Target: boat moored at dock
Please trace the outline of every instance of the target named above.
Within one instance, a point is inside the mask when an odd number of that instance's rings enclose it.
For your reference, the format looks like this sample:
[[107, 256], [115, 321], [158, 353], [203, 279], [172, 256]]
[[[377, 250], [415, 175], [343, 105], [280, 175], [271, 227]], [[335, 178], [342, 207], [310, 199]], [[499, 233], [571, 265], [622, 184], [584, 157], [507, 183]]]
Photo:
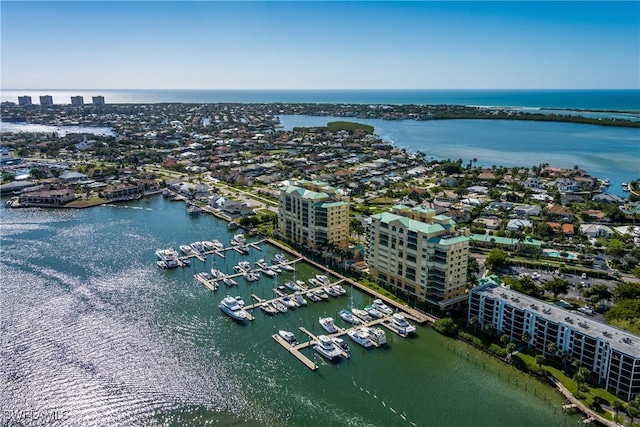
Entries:
[[324, 335], [317, 336], [317, 344], [313, 345], [313, 349], [323, 357], [330, 361], [337, 361], [341, 359], [342, 354], [340, 349], [333, 343], [331, 339]]
[[416, 327], [410, 324], [403, 315], [399, 313], [395, 313], [392, 317], [392, 325], [397, 328], [400, 333], [404, 335], [408, 335], [412, 334], [416, 332]]
[[319, 322], [323, 329], [324, 329], [330, 334], [338, 332], [338, 328], [336, 327], [334, 323], [334, 318], [330, 317], [319, 318]]
[[243, 321], [247, 319], [246, 314], [235, 297], [228, 296], [223, 299], [219, 305], [219, 308], [226, 314], [230, 317], [234, 319], [239, 321]]
[[370, 340], [368, 333], [362, 329], [356, 328], [352, 328], [347, 331], [347, 335], [355, 342], [366, 348], [373, 346]]
[[292, 332], [284, 330], [279, 330], [278, 334], [281, 337], [288, 343], [293, 346], [299, 345], [298, 344], [298, 342], [295, 336]]
[[393, 314], [393, 310], [388, 306], [380, 299], [374, 299], [373, 302], [374, 307], [379, 311], [385, 315], [391, 315]]

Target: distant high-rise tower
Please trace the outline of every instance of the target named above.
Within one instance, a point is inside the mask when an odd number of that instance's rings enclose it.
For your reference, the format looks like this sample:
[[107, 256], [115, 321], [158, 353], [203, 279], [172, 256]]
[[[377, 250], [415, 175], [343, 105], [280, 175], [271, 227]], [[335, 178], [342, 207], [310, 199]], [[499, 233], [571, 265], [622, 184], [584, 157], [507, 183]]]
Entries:
[[104, 96], [94, 96], [93, 95], [92, 100], [93, 105], [105, 105], [105, 100]]
[[53, 101], [52, 96], [49, 95], [39, 96], [40, 101], [40, 105], [44, 106], [48, 106], [53, 105]]
[[72, 96], [71, 99], [71, 105], [74, 106], [83, 106], [84, 104], [83, 97], [81, 96]]
[[21, 105], [32, 105], [32, 101], [31, 96], [19, 96], [18, 99], [18, 104]]

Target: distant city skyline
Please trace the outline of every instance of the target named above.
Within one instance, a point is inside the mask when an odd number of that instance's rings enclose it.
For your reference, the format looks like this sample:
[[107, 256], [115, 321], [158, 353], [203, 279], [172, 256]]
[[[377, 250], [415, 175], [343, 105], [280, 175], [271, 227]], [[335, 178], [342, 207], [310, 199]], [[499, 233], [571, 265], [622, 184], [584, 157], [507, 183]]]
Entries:
[[336, 2], [215, 2], [115, 1], [99, 2], [0, 2], [1, 16], [1, 89], [433, 89], [640, 89], [640, 2], [603, 2], [581, 1], [559, 2], [445, 2]]

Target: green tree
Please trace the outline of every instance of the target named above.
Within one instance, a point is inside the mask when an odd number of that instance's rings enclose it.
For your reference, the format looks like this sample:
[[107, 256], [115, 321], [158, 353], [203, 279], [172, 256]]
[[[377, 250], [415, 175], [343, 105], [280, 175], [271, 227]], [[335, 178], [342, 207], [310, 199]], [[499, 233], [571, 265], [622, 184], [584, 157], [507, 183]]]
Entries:
[[583, 296], [593, 302], [605, 301], [610, 300], [613, 296], [612, 292], [609, 289], [607, 285], [594, 285], [588, 288], [583, 291]]
[[624, 408], [624, 406], [622, 402], [616, 399], [612, 401], [611, 407], [614, 412], [614, 416], [613, 421], [616, 422], [617, 422], [618, 416], [619, 411]]
[[539, 354], [535, 356], [535, 361], [538, 365], [540, 371], [542, 369], [542, 365], [545, 361], [545, 359], [544, 355]]
[[618, 283], [613, 293], [615, 302], [619, 302], [623, 300], [632, 299], [640, 299], [640, 283], [632, 282], [622, 282]]
[[554, 357], [555, 357], [556, 354], [558, 350], [557, 344], [552, 342], [547, 345], [547, 352]]
[[590, 372], [588, 368], [580, 367], [577, 371], [575, 375], [573, 376], [573, 380], [577, 383], [578, 389], [578, 394], [579, 396], [581, 390], [584, 383], [587, 382], [590, 376]]
[[474, 336], [476, 333], [476, 329], [478, 322], [478, 318], [475, 316], [471, 316], [469, 320], [469, 324], [474, 327]]
[[458, 330], [458, 325], [450, 318], [446, 317], [436, 320], [433, 324], [433, 328], [442, 334], [449, 336], [455, 336]]
[[508, 257], [507, 253], [503, 250], [498, 248], [493, 248], [487, 256], [485, 260], [485, 264], [491, 271], [495, 271], [501, 267], [501, 266], [505, 265]]
[[506, 347], [506, 345], [510, 342], [510, 338], [509, 335], [505, 334], [504, 334], [500, 336], [500, 341], [502, 344], [502, 345]]
[[529, 347], [531, 338], [531, 336], [529, 333], [525, 332], [522, 335], [522, 341], [526, 343], [527, 345], [527, 347]]
[[492, 333], [494, 328], [492, 323], [489, 322], [485, 324], [484, 327], [485, 330], [489, 336], [490, 337], [492, 337]]
[[509, 356], [510, 358], [513, 352], [514, 353], [517, 347], [515, 343], [511, 342], [507, 344], [506, 349]]
[[556, 300], [559, 294], [564, 294], [568, 291], [569, 287], [569, 283], [566, 281], [556, 277], [549, 281], [544, 285], [544, 289], [553, 294], [554, 300]]

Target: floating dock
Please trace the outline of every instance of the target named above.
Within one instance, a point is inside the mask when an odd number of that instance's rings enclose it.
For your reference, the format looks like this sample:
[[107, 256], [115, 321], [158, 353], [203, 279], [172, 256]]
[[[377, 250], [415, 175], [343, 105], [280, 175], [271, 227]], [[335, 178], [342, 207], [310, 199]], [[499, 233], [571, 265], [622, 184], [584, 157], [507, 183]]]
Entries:
[[[317, 364], [311, 360], [299, 351], [301, 345], [296, 346], [293, 346], [277, 334], [273, 334], [272, 338], [277, 342], [291, 354], [304, 364], [305, 366], [313, 371], [317, 370], [318, 368]], [[310, 344], [306, 343], [302, 345], [306, 347]]]

